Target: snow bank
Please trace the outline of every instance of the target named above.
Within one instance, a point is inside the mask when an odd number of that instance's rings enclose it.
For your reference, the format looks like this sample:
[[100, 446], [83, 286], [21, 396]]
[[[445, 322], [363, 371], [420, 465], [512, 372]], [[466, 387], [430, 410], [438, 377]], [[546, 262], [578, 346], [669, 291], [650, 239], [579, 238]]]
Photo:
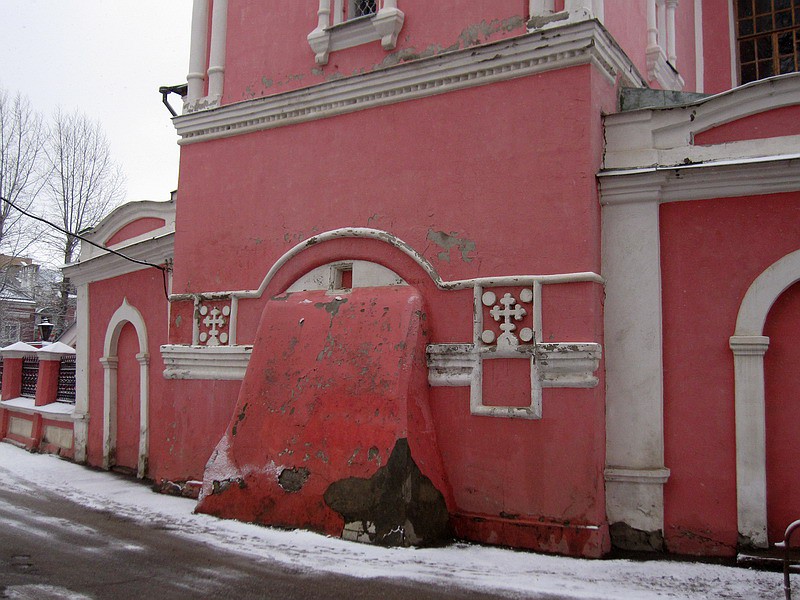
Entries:
[[193, 514], [194, 500], [154, 493], [145, 485], [67, 462], [53, 456], [32, 454], [8, 444], [0, 443], [0, 478], [8, 488], [34, 491], [34, 487], [44, 487], [87, 507], [113, 511], [120, 515], [149, 525], [168, 526], [176, 534], [214, 547], [248, 556], [251, 560], [276, 562], [307, 571], [321, 571], [362, 578], [404, 578], [415, 581], [489, 591], [511, 596], [552, 593], [575, 599], [641, 600], [660, 599], [783, 599], [782, 575], [708, 564], [662, 561], [586, 560], [552, 556], [460, 543], [437, 549], [386, 549], [330, 538], [304, 531], [285, 531]]

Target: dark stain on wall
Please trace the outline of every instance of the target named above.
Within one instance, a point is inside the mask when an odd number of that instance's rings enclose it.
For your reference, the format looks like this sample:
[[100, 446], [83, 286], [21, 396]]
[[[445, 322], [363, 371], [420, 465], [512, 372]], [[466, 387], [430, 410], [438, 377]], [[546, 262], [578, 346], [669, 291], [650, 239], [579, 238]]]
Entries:
[[360, 529], [371, 543], [384, 546], [428, 546], [446, 543], [451, 539], [448, 512], [443, 495], [419, 469], [412, 457], [407, 439], [403, 438], [397, 441], [385, 466], [380, 468], [370, 479], [352, 477], [332, 483], [324, 493], [324, 499], [328, 506], [342, 516], [346, 525], [360, 522]]

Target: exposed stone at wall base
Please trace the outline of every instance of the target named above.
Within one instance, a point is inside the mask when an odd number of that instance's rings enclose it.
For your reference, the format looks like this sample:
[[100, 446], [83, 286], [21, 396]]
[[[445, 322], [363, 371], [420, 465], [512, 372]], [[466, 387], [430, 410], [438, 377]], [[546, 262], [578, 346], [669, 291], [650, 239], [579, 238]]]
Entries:
[[420, 470], [414, 461], [406, 439], [398, 439], [387, 463], [368, 479], [352, 477], [332, 483], [324, 493], [325, 503], [344, 518], [345, 525], [342, 538], [388, 546], [426, 546], [444, 543], [450, 540], [447, 509], [444, 496]]
[[629, 551], [645, 551], [660, 552], [664, 551], [664, 541], [662, 531], [644, 531], [636, 529], [623, 522], [617, 522], [610, 526], [611, 543], [613, 548]]

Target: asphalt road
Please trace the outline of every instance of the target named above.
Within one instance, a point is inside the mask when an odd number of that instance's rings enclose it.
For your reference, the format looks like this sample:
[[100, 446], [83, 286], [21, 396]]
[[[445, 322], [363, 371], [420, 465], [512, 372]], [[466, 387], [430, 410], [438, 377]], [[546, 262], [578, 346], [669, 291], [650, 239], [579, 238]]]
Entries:
[[189, 541], [159, 523], [143, 524], [122, 518], [108, 511], [88, 509], [34, 486], [26, 493], [4, 489], [0, 481], [0, 597], [38, 600], [129, 599], [154, 598], [165, 599], [205, 598], [306, 600], [323, 599], [397, 599], [442, 600], [446, 599], [485, 600], [508, 597], [396, 580], [359, 579], [297, 570]]

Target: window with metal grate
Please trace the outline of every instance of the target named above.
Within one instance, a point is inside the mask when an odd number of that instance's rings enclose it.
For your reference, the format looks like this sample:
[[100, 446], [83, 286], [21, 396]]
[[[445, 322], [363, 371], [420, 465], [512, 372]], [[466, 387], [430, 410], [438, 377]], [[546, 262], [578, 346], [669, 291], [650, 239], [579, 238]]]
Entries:
[[348, 20], [370, 15], [377, 13], [377, 0], [350, 0], [348, 7], [347, 18]]

